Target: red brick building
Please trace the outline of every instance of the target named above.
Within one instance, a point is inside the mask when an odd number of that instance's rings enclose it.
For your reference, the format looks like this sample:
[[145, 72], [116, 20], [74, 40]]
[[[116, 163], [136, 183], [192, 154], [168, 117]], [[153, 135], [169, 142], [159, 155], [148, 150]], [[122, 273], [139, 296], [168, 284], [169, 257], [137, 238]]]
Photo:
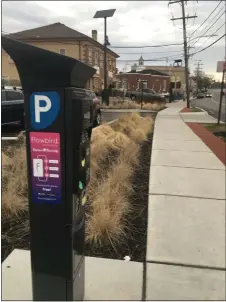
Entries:
[[143, 88], [149, 88], [154, 90], [157, 92], [165, 91], [169, 92], [170, 82], [170, 76], [168, 75], [152, 69], [145, 69], [141, 71], [135, 71], [133, 70], [129, 72], [125, 73], [120, 73], [116, 75], [116, 77], [119, 81], [117, 85], [117, 88], [123, 88], [126, 90], [135, 90], [140, 87], [138, 86], [142, 84], [137, 83], [137, 79], [146, 80], [147, 80], [147, 83], [143, 83]]

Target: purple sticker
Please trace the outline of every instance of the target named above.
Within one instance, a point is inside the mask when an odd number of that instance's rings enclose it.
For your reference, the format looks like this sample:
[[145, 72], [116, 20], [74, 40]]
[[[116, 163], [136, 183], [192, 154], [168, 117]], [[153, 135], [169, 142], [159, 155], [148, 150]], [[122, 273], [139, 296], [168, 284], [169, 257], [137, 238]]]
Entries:
[[60, 137], [59, 133], [34, 132], [30, 132], [31, 163], [32, 171], [32, 196], [33, 202], [54, 203], [52, 204], [60, 203], [62, 195], [61, 174], [60, 151]]

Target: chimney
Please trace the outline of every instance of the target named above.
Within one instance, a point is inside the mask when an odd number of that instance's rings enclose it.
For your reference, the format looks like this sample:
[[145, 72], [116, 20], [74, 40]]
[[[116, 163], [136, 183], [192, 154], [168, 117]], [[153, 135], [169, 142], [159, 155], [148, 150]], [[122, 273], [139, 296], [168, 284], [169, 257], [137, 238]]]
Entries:
[[96, 40], [97, 42], [97, 30], [92, 30], [92, 39]]

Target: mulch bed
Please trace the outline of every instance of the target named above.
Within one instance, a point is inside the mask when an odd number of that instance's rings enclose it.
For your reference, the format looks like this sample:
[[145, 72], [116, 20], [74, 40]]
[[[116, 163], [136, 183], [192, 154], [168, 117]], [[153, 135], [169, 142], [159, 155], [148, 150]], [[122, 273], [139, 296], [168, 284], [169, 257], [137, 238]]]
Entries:
[[196, 135], [200, 137], [201, 139], [211, 150], [221, 161], [225, 166], [226, 164], [226, 143], [221, 139], [213, 134], [205, 128], [205, 127], [198, 123], [188, 123], [190, 122], [186, 123], [193, 131]]
[[8, 256], [14, 249], [24, 249], [28, 250], [30, 247], [30, 239], [29, 228], [28, 211], [23, 214], [13, 219], [7, 218], [6, 218], [2, 216], [1, 221], [2, 231], [1, 229], [2, 234], [1, 241], [2, 248], [1, 249], [1, 261], [4, 261]]

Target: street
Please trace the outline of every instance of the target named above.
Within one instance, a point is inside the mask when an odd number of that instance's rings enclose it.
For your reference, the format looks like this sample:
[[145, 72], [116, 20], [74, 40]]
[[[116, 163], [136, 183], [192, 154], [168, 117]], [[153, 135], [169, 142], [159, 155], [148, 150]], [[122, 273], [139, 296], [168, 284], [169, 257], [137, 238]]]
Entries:
[[[193, 106], [197, 106], [207, 111], [212, 117], [217, 118], [218, 118], [219, 105], [220, 95], [220, 89], [209, 89], [208, 92], [212, 93], [213, 97], [211, 98], [195, 99], [191, 101], [191, 103]], [[223, 95], [221, 114], [221, 121], [226, 122], [226, 97], [224, 96]]]

